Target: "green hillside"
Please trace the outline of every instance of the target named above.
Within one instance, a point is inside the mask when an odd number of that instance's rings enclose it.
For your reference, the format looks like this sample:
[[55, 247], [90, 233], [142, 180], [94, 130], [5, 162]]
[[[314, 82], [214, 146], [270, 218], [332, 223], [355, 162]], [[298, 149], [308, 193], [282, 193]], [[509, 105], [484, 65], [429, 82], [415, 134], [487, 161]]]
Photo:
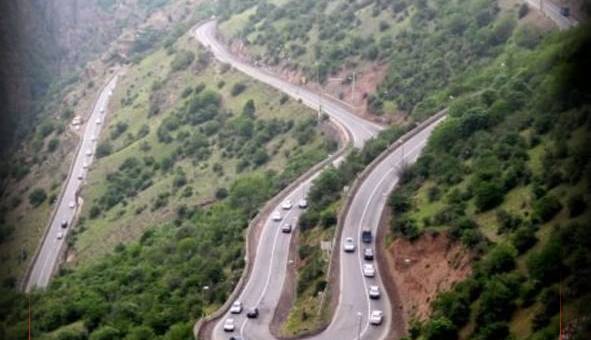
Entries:
[[589, 290], [591, 286], [588, 224], [591, 220], [589, 205], [591, 182], [591, 154], [588, 147], [591, 124], [589, 100], [590, 88], [583, 75], [589, 72], [591, 34], [582, 27], [576, 30], [548, 36], [538, 48], [532, 50], [508, 47], [503, 55], [505, 62], [482, 70], [478, 82], [484, 86], [481, 92], [455, 100], [450, 106], [448, 119], [434, 133], [425, 152], [416, 164], [403, 174], [404, 184], [390, 196], [390, 205], [394, 213], [391, 226], [393, 234], [413, 240], [421, 234], [447, 232], [477, 258], [472, 276], [435, 300], [431, 320], [412, 324], [410, 338], [439, 339], [446, 338], [495, 339], [509, 338], [554, 339], [559, 332], [560, 300], [564, 309], [563, 326], [578, 324], [571, 332], [582, 339], [589, 335], [589, 321], [581, 317], [589, 314]]
[[[392, 195], [391, 205], [396, 217], [392, 222], [392, 232], [399, 237], [418, 238], [422, 232], [448, 232], [478, 258], [496, 257], [496, 252], [508, 252], [514, 263], [489, 282], [488, 278], [499, 273], [476, 269], [475, 276], [435, 302], [433, 320], [422, 323], [412, 323], [411, 338], [455, 338], [458, 334], [463, 338], [498, 339], [511, 335], [517, 338], [539, 338], [556, 333], [556, 306], [543, 307], [556, 297], [557, 281], [532, 277], [529, 257], [544, 256], [563, 235], [582, 232], [582, 226], [589, 221], [587, 168], [588, 122], [588, 87], [583, 87], [584, 61], [589, 52], [582, 49], [587, 41], [582, 28], [575, 32], [557, 33], [548, 31], [547, 22], [519, 2], [478, 0], [464, 1], [226, 1], [221, 5], [220, 31], [228, 40], [242, 43], [251, 57], [263, 63], [302, 73], [312, 80], [318, 77], [325, 86], [331, 76], [360, 69], [369, 64], [387, 65], [387, 71], [376, 92], [367, 94], [367, 110], [379, 116], [401, 111], [417, 122], [449, 105], [450, 111], [448, 122], [436, 132], [425, 156], [408, 173], [407, 183]], [[340, 169], [327, 171], [312, 188], [321, 194], [311, 199], [313, 208], [301, 220], [297, 297], [293, 308], [282, 330], [286, 334], [295, 334], [322, 326], [330, 317], [325, 310], [319, 310], [325, 294], [330, 294], [325, 281], [327, 258], [320, 249], [320, 241], [331, 240], [341, 199], [340, 189], [351, 183], [350, 170], [346, 165]], [[488, 297], [486, 288], [495, 289], [502, 283], [512, 291], [528, 290], [529, 297], [513, 296], [506, 309], [491, 317], [481, 303]], [[588, 312], [580, 309], [587, 297], [574, 294], [565, 307], [573, 319]], [[563, 284], [574, 278], [572, 267], [565, 270]], [[585, 287], [590, 278], [582, 277], [573, 285]], [[572, 249], [583, 249], [586, 241], [582, 241]], [[464, 318], [453, 319], [461, 311]], [[436, 334], [437, 329], [450, 331]]]
[[328, 0], [280, 1], [255, 0], [247, 1], [224, 0], [219, 2], [219, 9], [222, 13], [220, 30], [225, 37], [243, 42], [254, 59], [273, 65], [280, 63], [287, 69], [300, 71], [310, 79], [324, 83], [338, 72], [348, 72], [349, 76], [341, 81], [351, 83], [353, 70], [364, 69], [368, 64], [388, 66], [385, 78], [375, 93], [366, 93], [367, 111], [378, 115], [398, 113], [411, 114], [414, 119], [422, 120], [446, 103], [450, 96], [457, 96], [467, 91], [470, 84], [459, 85], [462, 79], [489, 64], [502, 52], [504, 44], [512, 37], [514, 31], [518, 32], [515, 38], [519, 44], [535, 46], [539, 40], [539, 35], [530, 23], [521, 22], [526, 13], [519, 14], [519, 2], [488, 0], [450, 1], [365, 0], [361, 1]]
[[237, 177], [251, 174], [280, 173], [287, 168], [289, 177], [281, 180], [283, 184], [298, 173], [326, 157], [328, 145], [315, 129], [314, 112], [293, 100], [282, 101], [279, 93], [250, 79], [236, 71], [215, 63], [207, 52], [200, 49], [194, 40], [185, 35], [177, 42], [148, 56], [126, 74], [114, 94], [113, 113], [99, 142], [98, 160], [89, 173], [88, 184], [82, 192], [85, 202], [82, 216], [84, 221], [72, 243], [76, 249], [78, 262], [90, 261], [111, 252], [117, 244], [137, 240], [146, 229], [154, 224], [174, 219], [179, 209], [210, 204], [225, 197], [230, 186]]
[[[0, 339], [16, 339], [26, 334], [28, 302], [32, 312], [32, 336], [41, 339], [153, 339], [187, 339], [196, 320], [220, 306], [232, 290], [244, 266], [244, 231], [249, 221], [264, 203], [311, 166], [335, 150], [336, 142], [326, 135], [326, 123], [318, 121], [313, 111], [270, 88], [250, 79], [226, 65], [219, 64], [186, 33], [177, 39], [165, 41], [163, 47], [145, 51], [127, 70], [114, 92], [109, 114], [96, 153], [97, 159], [90, 169], [82, 194], [84, 203], [80, 221], [68, 241], [72, 250], [69, 263], [63, 268], [47, 290], [26, 295], [14, 292], [14, 280], [5, 280], [1, 289]], [[35, 198], [31, 201], [49, 206], [46, 198]]]

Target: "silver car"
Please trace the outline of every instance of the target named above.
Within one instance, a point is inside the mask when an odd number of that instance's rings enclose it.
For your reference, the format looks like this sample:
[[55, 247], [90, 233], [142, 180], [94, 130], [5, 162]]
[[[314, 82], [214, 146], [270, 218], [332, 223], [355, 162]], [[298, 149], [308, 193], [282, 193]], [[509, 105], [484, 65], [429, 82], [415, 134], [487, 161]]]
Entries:
[[352, 237], [347, 237], [345, 240], [343, 247], [345, 252], [354, 252], [356, 247], [355, 244], [355, 243]]

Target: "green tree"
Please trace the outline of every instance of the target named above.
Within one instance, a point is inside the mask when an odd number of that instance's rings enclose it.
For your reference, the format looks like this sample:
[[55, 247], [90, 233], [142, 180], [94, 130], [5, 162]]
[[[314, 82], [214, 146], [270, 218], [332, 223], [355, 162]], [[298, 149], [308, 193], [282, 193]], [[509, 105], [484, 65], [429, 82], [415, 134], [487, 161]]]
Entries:
[[537, 201], [534, 206], [534, 215], [538, 218], [543, 222], [550, 221], [556, 214], [562, 210], [562, 205], [560, 201], [553, 195], [546, 195]]
[[426, 339], [433, 340], [454, 340], [458, 338], [457, 334], [457, 330], [453, 323], [448, 319], [444, 317], [440, 317], [435, 319], [430, 320], [425, 326], [425, 333]]
[[251, 118], [255, 118], [256, 108], [255, 109], [255, 104], [253, 99], [249, 99], [245, 104], [241, 113]]
[[258, 206], [267, 199], [271, 191], [270, 183], [268, 178], [261, 174], [255, 174], [242, 177], [236, 180], [231, 186], [229, 196], [230, 204], [235, 207], [242, 209], [250, 214], [255, 211], [256, 207]]
[[501, 184], [494, 180], [492, 181], [479, 181], [474, 189], [475, 195], [475, 204], [477, 208], [481, 211], [489, 210], [499, 205], [503, 201], [504, 197], [503, 189]]
[[47, 148], [48, 152], [52, 153], [56, 151], [59, 145], [59, 139], [55, 138], [52, 138], [48, 143]]
[[547, 285], [557, 281], [560, 277], [560, 273], [563, 266], [561, 257], [562, 255], [562, 249], [560, 240], [555, 235], [549, 239], [544, 247], [539, 251], [532, 253], [528, 258], [526, 262], [529, 274], [533, 278]]
[[111, 154], [113, 150], [113, 149], [112, 145], [108, 142], [103, 142], [98, 145], [96, 151], [96, 157], [99, 158], [105, 157]]
[[483, 261], [482, 264], [482, 270], [488, 275], [492, 275], [507, 272], [513, 270], [515, 267], [515, 260], [517, 253], [516, 249], [512, 246], [505, 243], [501, 243], [492, 249]]
[[117, 329], [113, 327], [107, 325], [103, 326], [102, 326], [94, 331], [90, 334], [90, 340], [108, 340], [119, 339], [121, 338], [120, 331]]
[[157, 338], [153, 330], [149, 327], [145, 325], [140, 325], [142, 326], [137, 326], [132, 328], [124, 339], [127, 340], [147, 340], [153, 339]]
[[29, 195], [29, 200], [30, 204], [34, 207], [38, 207], [39, 206], [46, 201], [47, 197], [47, 195], [44, 189], [40, 188], [35, 188]]

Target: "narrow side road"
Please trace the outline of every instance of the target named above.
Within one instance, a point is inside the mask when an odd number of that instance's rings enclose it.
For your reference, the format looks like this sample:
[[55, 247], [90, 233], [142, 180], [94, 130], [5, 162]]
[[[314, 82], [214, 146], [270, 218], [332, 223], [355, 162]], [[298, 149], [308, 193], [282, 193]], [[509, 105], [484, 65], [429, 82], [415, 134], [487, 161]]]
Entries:
[[66, 243], [67, 235], [71, 231], [73, 221], [79, 207], [77, 196], [81, 185], [87, 175], [88, 169], [92, 162], [100, 133], [105, 121], [109, 99], [120, 75], [120, 69], [114, 75], [103, 88], [96, 101], [86, 123], [84, 125], [84, 132], [61, 194], [58, 198], [56, 205], [40, 248], [34, 259], [25, 281], [25, 291], [28, 292], [35, 288], [43, 288], [47, 287], [58, 263], [58, 259]]

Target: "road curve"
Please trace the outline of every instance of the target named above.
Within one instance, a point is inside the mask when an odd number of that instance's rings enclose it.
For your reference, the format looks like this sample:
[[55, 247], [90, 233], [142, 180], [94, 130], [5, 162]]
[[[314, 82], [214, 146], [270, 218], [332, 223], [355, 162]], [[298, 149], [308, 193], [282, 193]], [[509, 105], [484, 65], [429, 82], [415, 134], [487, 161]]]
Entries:
[[[32, 264], [29, 274], [25, 279], [25, 291], [28, 292], [35, 288], [45, 288], [49, 283], [58, 261], [59, 256], [69, 233], [71, 229], [71, 225], [78, 209], [77, 194], [82, 183], [86, 177], [88, 168], [93, 160], [98, 138], [108, 110], [107, 106], [112, 92], [116, 85], [119, 75], [119, 70], [105, 85], [99, 95], [84, 127], [84, 132], [65, 184], [59, 197], [40, 248]], [[67, 228], [62, 228], [63, 220], [67, 222]], [[58, 233], [62, 233], [63, 237], [58, 239]], [[78, 179], [81, 174], [83, 179]], [[96, 123], [100, 120], [100, 124]]]
[[321, 107], [323, 111], [352, 134], [354, 147], [360, 147], [369, 139], [374, 137], [383, 128], [379, 125], [364, 119], [350, 112], [345, 106], [302, 87], [293, 84], [279, 78], [275, 75], [266, 71], [252, 66], [240, 60], [230, 53], [216, 38], [216, 21], [210, 21], [200, 26], [194, 30], [194, 34], [198, 41], [209, 49], [219, 61], [229, 64], [240, 71], [287, 94], [296, 99], [301, 99], [304, 104], [316, 110]]
[[[292, 260], [288, 258], [291, 235], [282, 233], [280, 227], [284, 223], [295, 224], [302, 211], [295, 207], [289, 210], [282, 210], [280, 204], [274, 209], [282, 214], [282, 221], [278, 222], [269, 218], [265, 221], [257, 247], [252, 272], [238, 297], [245, 307], [258, 306], [261, 315], [256, 319], [247, 319], [243, 312], [239, 315], [233, 315], [227, 312], [214, 327], [212, 335], [213, 339], [226, 339], [231, 336], [223, 331], [223, 322], [228, 318], [234, 318], [236, 330], [232, 334], [239, 334], [244, 339], [273, 339], [269, 326], [280, 297], [287, 270]], [[330, 326], [314, 338], [323, 339], [350, 338], [360, 330], [362, 338], [373, 339], [385, 338], [391, 325], [390, 305], [379, 275], [372, 279], [364, 279], [361, 270], [363, 260], [359, 245], [356, 254], [344, 254], [341, 259], [339, 304]], [[373, 169], [360, 186], [345, 221], [342, 237], [354, 236], [358, 243], [361, 226], [373, 229], [375, 235], [380, 216], [385, 204], [386, 197], [396, 184], [398, 179], [397, 167], [416, 160], [433, 128], [442, 120], [439, 119], [409, 139], [377, 165]], [[239, 70], [296, 98], [301, 99], [303, 103], [315, 109], [322, 105], [322, 109], [338, 123], [350, 132], [355, 146], [360, 147], [369, 139], [376, 135], [381, 128], [356, 116], [341, 105], [327, 99], [320, 100], [318, 95], [308, 90], [282, 80], [270, 73], [256, 68], [234, 57], [216, 38], [216, 22], [212, 21], [199, 26], [194, 32], [196, 38], [211, 51], [218, 60], [229, 64]], [[307, 190], [317, 173], [292, 190], [285, 198], [295, 202], [306, 196]], [[379, 309], [385, 312], [384, 326], [370, 328], [367, 317], [372, 309]], [[381, 300], [369, 300], [367, 293], [368, 285], [372, 282], [380, 286], [383, 294]], [[335, 251], [341, 251], [341, 240], [335, 247]]]
[[[390, 301], [386, 297], [384, 286], [378, 270], [375, 278], [367, 278], [363, 276], [362, 267], [364, 263], [372, 263], [377, 267], [377, 262], [363, 260], [363, 248], [371, 248], [375, 250], [375, 242], [369, 245], [360, 242], [362, 229], [370, 229], [373, 235], [377, 235], [377, 231], [381, 217], [389, 195], [399, 181], [399, 170], [406, 165], [414, 163], [418, 158], [428, 139], [433, 130], [446, 117], [440, 117], [420, 127], [417, 133], [413, 134], [384, 158], [372, 167], [367, 175], [360, 183], [350, 203], [350, 207], [346, 214], [340, 239], [335, 247], [335, 251], [341, 251], [339, 278], [339, 291], [338, 304], [332, 320], [327, 329], [315, 338], [320, 339], [384, 339], [392, 329], [391, 322], [392, 318]], [[384, 312], [384, 320], [381, 326], [373, 326], [369, 324], [368, 318], [372, 310], [379, 310]], [[346, 237], [353, 237], [357, 246], [355, 253], [343, 253], [342, 246]], [[379, 285], [382, 296], [379, 300], [371, 300], [368, 295], [369, 285]], [[403, 334], [394, 334], [399, 337]]]

